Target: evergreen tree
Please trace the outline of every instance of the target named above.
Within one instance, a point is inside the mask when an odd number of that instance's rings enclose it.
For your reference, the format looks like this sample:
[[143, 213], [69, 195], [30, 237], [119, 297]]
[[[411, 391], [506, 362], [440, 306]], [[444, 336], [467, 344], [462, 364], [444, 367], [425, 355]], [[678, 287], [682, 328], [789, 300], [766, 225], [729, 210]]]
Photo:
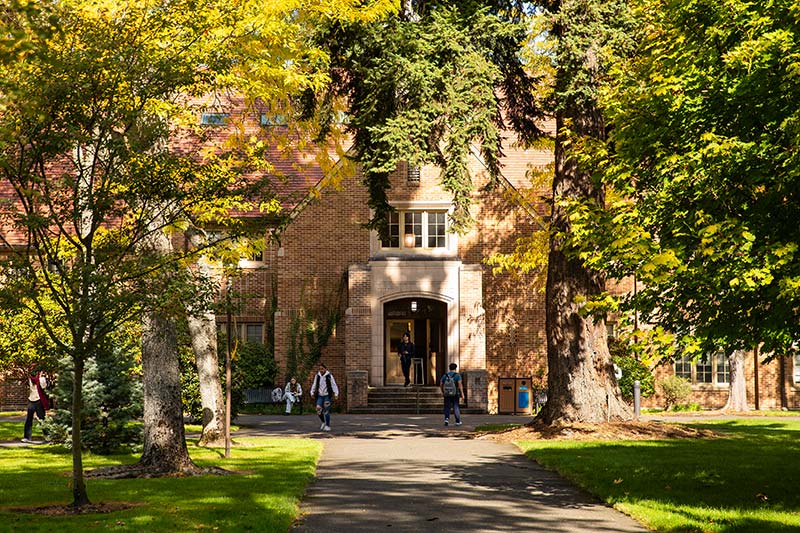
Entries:
[[[142, 429], [139, 421], [142, 415], [142, 391], [140, 370], [137, 365], [138, 349], [130, 342], [109, 342], [106, 347], [87, 360], [83, 379], [84, 401], [81, 413], [82, 445], [85, 450], [100, 454], [109, 454], [117, 452], [130, 445], [142, 444]], [[49, 441], [71, 447], [72, 412], [70, 408], [74, 376], [71, 358], [65, 358], [60, 361], [55, 387], [51, 396], [55, 406], [43, 423], [43, 433]]]

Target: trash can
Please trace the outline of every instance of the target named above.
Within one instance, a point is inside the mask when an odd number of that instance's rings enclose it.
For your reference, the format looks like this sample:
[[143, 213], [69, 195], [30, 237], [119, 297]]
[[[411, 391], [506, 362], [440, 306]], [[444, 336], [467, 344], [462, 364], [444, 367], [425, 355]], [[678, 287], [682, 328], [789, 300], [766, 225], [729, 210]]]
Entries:
[[515, 380], [516, 382], [516, 406], [515, 413], [524, 413], [531, 414], [531, 381], [526, 378], [519, 378]]
[[530, 378], [500, 378], [498, 381], [498, 414], [514, 414], [521, 413], [530, 414], [532, 409], [532, 390]]
[[500, 378], [498, 384], [498, 410], [499, 414], [512, 414], [516, 411], [515, 402], [515, 378]]

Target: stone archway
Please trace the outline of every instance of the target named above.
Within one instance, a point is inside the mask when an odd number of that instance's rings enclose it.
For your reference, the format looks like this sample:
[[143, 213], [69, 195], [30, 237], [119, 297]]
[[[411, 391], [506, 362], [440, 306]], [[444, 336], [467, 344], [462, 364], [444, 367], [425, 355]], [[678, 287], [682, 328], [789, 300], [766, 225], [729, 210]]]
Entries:
[[397, 346], [403, 333], [408, 333], [415, 345], [415, 363], [412, 369], [412, 379], [414, 384], [429, 385], [437, 383], [439, 377], [444, 373], [446, 366], [447, 342], [447, 303], [431, 298], [404, 297], [384, 302], [383, 307], [384, 341], [384, 385], [398, 385], [404, 382], [397, 354]]

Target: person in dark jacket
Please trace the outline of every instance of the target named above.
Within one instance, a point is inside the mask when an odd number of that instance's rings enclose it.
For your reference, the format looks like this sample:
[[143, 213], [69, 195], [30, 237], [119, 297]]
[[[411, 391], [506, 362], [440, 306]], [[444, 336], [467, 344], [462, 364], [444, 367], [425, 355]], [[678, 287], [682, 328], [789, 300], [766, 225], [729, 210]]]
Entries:
[[410, 369], [413, 356], [414, 358], [415, 348], [414, 343], [410, 342], [410, 337], [408, 333], [404, 333], [402, 337], [401, 341], [398, 345], [398, 357], [399, 355], [402, 370], [405, 380], [404, 386], [407, 387], [410, 383]]

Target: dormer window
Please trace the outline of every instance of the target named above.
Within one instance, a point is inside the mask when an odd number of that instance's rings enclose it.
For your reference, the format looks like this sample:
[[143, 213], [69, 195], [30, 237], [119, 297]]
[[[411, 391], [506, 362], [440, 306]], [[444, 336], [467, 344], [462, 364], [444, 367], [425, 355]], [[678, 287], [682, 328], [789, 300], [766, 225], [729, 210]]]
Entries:
[[260, 125], [263, 127], [286, 126], [288, 124], [288, 120], [287, 115], [283, 114], [274, 114], [260, 113]]
[[229, 113], [203, 113], [201, 116], [201, 124], [209, 126], [222, 126], [227, 125], [230, 117]]
[[407, 170], [407, 182], [410, 184], [419, 184], [420, 182], [421, 170], [419, 166], [408, 163]]
[[403, 210], [394, 212], [389, 215], [389, 238], [381, 242], [382, 249], [438, 249], [447, 247], [447, 211], [419, 210]]

